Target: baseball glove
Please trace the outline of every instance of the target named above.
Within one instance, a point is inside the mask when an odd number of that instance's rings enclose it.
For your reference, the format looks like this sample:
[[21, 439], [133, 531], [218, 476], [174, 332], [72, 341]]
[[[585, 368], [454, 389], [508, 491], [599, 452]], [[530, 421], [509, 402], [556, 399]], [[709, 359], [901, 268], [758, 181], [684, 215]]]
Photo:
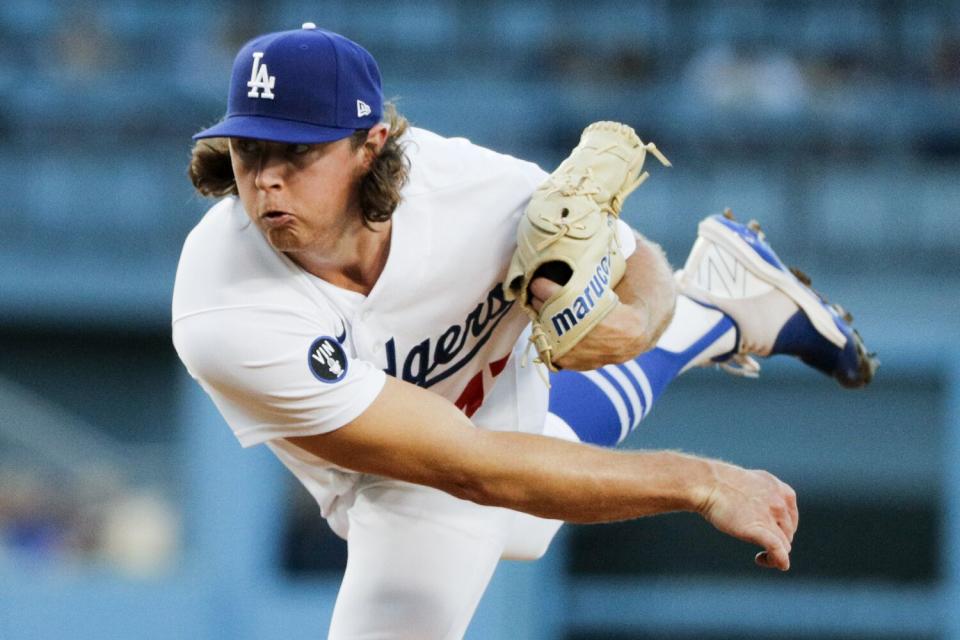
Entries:
[[[625, 260], [617, 241], [616, 222], [625, 198], [649, 176], [641, 171], [648, 151], [665, 166], [671, 165], [653, 143], [643, 143], [630, 126], [613, 122], [596, 122], [586, 128], [577, 147], [534, 193], [518, 228], [517, 245], [503, 287], [507, 300], [518, 300], [533, 322], [531, 341], [539, 353], [539, 360], [556, 372], [555, 361], [569, 351], [616, 306], [618, 298], [613, 289], [625, 271]], [[538, 313], [532, 305], [528, 286], [535, 277], [547, 277], [561, 285], [562, 289], [546, 300]]]

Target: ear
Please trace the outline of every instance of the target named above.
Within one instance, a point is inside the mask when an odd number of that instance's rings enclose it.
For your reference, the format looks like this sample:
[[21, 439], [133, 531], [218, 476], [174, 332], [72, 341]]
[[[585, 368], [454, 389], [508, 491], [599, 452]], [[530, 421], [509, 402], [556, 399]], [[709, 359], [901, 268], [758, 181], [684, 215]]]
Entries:
[[367, 139], [363, 146], [364, 154], [364, 165], [366, 169], [369, 169], [377, 155], [380, 153], [388, 138], [389, 134], [389, 125], [381, 123], [371, 128], [368, 133]]

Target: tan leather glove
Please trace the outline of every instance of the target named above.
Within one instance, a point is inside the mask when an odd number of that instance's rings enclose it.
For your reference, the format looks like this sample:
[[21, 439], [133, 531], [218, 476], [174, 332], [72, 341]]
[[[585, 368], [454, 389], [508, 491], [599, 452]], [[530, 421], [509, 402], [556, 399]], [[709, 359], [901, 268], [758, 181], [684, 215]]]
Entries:
[[[518, 228], [516, 248], [503, 287], [507, 300], [517, 299], [533, 322], [532, 340], [542, 362], [555, 371], [554, 361], [569, 351], [614, 308], [618, 301], [613, 289], [624, 274], [625, 260], [617, 241], [616, 222], [625, 198], [649, 176], [642, 168], [648, 151], [665, 166], [671, 165], [654, 144], [642, 142], [631, 127], [624, 124], [603, 121], [591, 124], [584, 130], [579, 144], [572, 152], [534, 193]], [[546, 276], [563, 287], [546, 301], [539, 313], [530, 304], [529, 286], [533, 277]]]

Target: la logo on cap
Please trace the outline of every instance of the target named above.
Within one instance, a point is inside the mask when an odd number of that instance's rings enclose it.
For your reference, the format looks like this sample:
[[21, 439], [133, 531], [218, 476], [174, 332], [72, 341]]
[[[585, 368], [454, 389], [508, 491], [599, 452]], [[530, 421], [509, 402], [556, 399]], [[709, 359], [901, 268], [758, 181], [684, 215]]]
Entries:
[[275, 85], [276, 76], [270, 76], [266, 63], [261, 64], [261, 59], [264, 55], [263, 52], [254, 52], [250, 79], [247, 84], [250, 89], [246, 96], [253, 98], [259, 98], [274, 99], [274, 95], [272, 91]]

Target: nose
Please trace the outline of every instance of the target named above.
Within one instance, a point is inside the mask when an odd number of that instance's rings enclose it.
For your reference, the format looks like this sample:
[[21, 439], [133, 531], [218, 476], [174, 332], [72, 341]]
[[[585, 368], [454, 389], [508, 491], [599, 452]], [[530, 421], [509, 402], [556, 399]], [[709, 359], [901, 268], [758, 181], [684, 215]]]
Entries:
[[284, 182], [287, 164], [281, 154], [276, 153], [268, 148], [263, 151], [259, 157], [257, 167], [255, 181], [255, 185], [257, 189], [265, 191], [274, 190], [281, 188]]

